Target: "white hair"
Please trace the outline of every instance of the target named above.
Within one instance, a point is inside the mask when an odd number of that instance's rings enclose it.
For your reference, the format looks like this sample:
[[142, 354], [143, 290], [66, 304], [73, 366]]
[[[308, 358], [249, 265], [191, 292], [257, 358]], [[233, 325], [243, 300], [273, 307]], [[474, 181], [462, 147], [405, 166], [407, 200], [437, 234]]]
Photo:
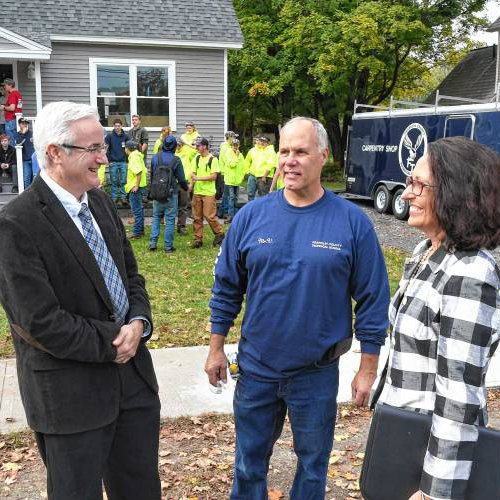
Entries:
[[319, 152], [322, 152], [329, 147], [328, 135], [323, 125], [316, 119], [307, 117], [298, 116], [292, 118], [286, 122], [284, 126], [282, 127], [281, 132], [288, 126], [293, 124], [299, 121], [306, 121], [312, 124], [318, 141]]
[[78, 120], [88, 118], [94, 118], [99, 122], [99, 115], [96, 108], [86, 104], [76, 103], [65, 101], [61, 101], [51, 103], [43, 107], [42, 111], [37, 116], [33, 128], [33, 140], [36, 153], [41, 168], [46, 168], [47, 164], [47, 149], [50, 144], [62, 145], [63, 144], [73, 144], [74, 138], [73, 134], [70, 129], [71, 124]]

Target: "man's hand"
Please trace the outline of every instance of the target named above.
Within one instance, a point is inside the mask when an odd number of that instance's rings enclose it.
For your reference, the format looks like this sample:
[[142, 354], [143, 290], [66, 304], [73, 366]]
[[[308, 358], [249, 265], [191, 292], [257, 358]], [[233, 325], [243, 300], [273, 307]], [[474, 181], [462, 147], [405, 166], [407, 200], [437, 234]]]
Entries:
[[225, 338], [224, 336], [212, 333], [210, 341], [210, 347], [205, 366], [205, 372], [207, 373], [210, 385], [217, 386], [218, 380], [222, 380], [224, 383], [227, 382], [227, 360], [223, 349]]
[[138, 190], [138, 186], [133, 186], [131, 189], [132, 192], [136, 193]]
[[191, 193], [193, 189], [193, 185], [191, 182], [188, 186], [188, 193]]
[[118, 335], [112, 343], [117, 349], [117, 355], [114, 361], [116, 363], [125, 363], [134, 357], [141, 339], [144, 331], [143, 322], [142, 320], [133, 320], [130, 324], [122, 326]]
[[191, 181], [194, 182], [198, 180], [198, 176], [194, 175], [191, 175]]
[[426, 500], [430, 497], [427, 497], [425, 494], [424, 496], [420, 490], [416, 492], [408, 499], [411, 500], [420, 500], [424, 499]]
[[351, 385], [352, 391], [352, 398], [356, 406], [368, 406], [371, 388], [377, 376], [377, 372], [379, 355], [375, 354], [362, 353], [359, 371], [356, 375]]

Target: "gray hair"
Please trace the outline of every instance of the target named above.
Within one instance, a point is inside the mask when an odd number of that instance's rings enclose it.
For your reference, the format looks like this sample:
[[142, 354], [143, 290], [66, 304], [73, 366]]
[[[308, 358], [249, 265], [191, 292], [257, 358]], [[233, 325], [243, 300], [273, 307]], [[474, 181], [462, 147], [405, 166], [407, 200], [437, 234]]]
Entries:
[[286, 122], [284, 126], [282, 127], [281, 132], [287, 127], [299, 121], [306, 121], [312, 124], [318, 141], [319, 152], [329, 148], [329, 144], [328, 137], [327, 133], [323, 125], [316, 119], [307, 117], [298, 116], [292, 118]]
[[47, 168], [47, 149], [50, 144], [72, 144], [74, 140], [74, 134], [69, 130], [72, 123], [78, 120], [88, 118], [94, 118], [99, 122], [99, 115], [96, 108], [86, 104], [76, 103], [65, 101], [61, 101], [51, 103], [45, 106], [37, 116], [33, 128], [33, 140], [36, 153], [41, 168]]

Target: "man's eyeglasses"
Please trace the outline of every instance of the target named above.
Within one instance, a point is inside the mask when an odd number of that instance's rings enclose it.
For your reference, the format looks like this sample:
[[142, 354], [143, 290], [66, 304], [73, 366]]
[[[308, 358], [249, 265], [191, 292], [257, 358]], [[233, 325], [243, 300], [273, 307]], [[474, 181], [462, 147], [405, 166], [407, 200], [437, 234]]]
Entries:
[[411, 186], [410, 191], [416, 196], [421, 196], [423, 191], [424, 186], [425, 187], [430, 188], [436, 188], [437, 186], [432, 185], [424, 183], [421, 182], [417, 180], [410, 176], [406, 178], [406, 187], [407, 187]]
[[108, 144], [99, 144], [88, 147], [84, 147], [66, 144], [62, 144], [60, 145], [66, 148], [82, 150], [83, 151], [90, 154], [101, 153], [101, 152], [105, 154], [108, 150]]

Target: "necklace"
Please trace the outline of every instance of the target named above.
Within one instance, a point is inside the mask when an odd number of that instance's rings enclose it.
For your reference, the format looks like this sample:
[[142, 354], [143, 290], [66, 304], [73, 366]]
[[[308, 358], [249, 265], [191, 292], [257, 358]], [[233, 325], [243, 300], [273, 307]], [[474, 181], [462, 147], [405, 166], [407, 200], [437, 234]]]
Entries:
[[434, 251], [431, 245], [428, 250], [421, 255], [416, 265], [408, 279], [405, 287], [400, 296], [400, 300], [397, 308], [398, 310], [401, 303], [405, 304], [407, 300], [406, 296], [405, 296], [409, 286], [413, 280], [418, 274], [423, 267], [425, 263], [430, 256]]

